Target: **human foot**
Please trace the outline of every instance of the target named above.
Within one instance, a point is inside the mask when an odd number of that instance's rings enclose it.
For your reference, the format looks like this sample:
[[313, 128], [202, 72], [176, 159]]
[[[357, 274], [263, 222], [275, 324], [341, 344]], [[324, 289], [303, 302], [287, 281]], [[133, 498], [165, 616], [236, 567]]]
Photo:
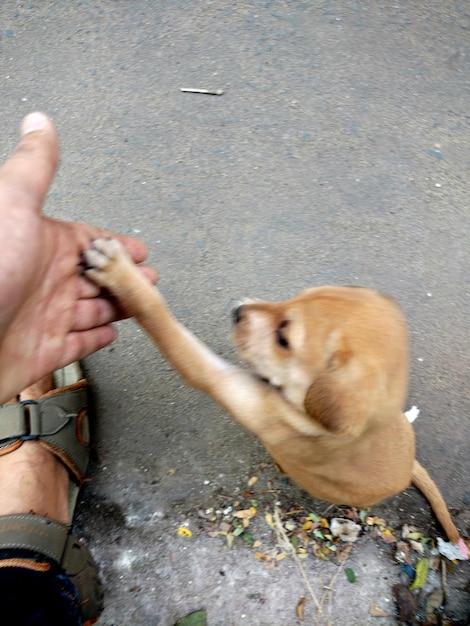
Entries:
[[[81, 482], [88, 461], [88, 427], [86, 411], [86, 380], [77, 381], [83, 377], [77, 363], [55, 373], [56, 382], [50, 374], [21, 392], [13, 402], [0, 407], [0, 433], [4, 427], [0, 444], [0, 515], [32, 513], [70, 525], [78, 487]], [[11, 423], [16, 427], [15, 431], [8, 432]], [[62, 385], [72, 380], [72, 385]], [[42, 432], [33, 432], [41, 428]], [[77, 431], [79, 439], [74, 435]]]

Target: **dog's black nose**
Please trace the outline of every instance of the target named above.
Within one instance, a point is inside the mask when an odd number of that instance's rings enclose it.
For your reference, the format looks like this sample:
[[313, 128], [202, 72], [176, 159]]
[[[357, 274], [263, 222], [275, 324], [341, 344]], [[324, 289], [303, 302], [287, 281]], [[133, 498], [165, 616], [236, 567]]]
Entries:
[[240, 305], [233, 309], [232, 313], [233, 323], [236, 324], [240, 321], [242, 314], [243, 305]]

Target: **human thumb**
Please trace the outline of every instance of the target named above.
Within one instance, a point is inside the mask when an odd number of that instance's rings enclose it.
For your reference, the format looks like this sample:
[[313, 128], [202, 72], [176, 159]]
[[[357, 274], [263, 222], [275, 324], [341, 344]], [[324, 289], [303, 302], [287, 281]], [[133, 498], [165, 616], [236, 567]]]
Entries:
[[21, 124], [21, 131], [22, 137], [12, 156], [3, 166], [0, 170], [0, 198], [3, 203], [14, 197], [16, 204], [21, 197], [21, 205], [16, 208], [40, 210], [47, 192], [52, 182], [57, 167], [59, 152], [57, 131], [51, 119], [44, 113], [36, 112], [28, 115]]

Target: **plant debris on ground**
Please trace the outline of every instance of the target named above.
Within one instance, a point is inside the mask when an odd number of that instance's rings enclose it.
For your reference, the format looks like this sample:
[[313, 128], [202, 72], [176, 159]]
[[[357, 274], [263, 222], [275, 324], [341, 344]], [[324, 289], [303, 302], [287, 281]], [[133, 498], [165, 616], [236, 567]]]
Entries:
[[[330, 506], [323, 512], [308, 510], [299, 505], [282, 505], [278, 500], [280, 491], [272, 488], [256, 493], [257, 476], [251, 476], [245, 489], [235, 497], [220, 495], [221, 506], [211, 506], [199, 509], [198, 514], [201, 519], [201, 527], [209, 536], [223, 541], [227, 549], [232, 549], [238, 545], [244, 545], [251, 549], [255, 558], [263, 564], [266, 571], [275, 568], [284, 558], [294, 558], [317, 610], [319, 625], [324, 606], [327, 601], [331, 602], [333, 585], [341, 571], [352, 585], [356, 581], [356, 575], [353, 569], [345, 565], [357, 539], [366, 536], [389, 545], [400, 567], [401, 577], [409, 582], [395, 585], [392, 590], [400, 622], [419, 625], [466, 626], [462, 623], [446, 618], [445, 611], [447, 584], [447, 573], [452, 570], [453, 563], [439, 552], [436, 538], [427, 536], [418, 528], [406, 524], [400, 529], [391, 527], [384, 518], [375, 515], [368, 509]], [[313, 556], [318, 559], [335, 562], [340, 568], [328, 585], [325, 585], [322, 597], [317, 598], [307, 578], [301, 562]], [[442, 572], [440, 588], [431, 590], [423, 599], [423, 590], [430, 571]], [[370, 616], [381, 617], [389, 616], [388, 612], [373, 603], [369, 610]], [[297, 618], [302, 621], [306, 596], [301, 596], [296, 607]], [[192, 536], [181, 528], [177, 531], [183, 536]], [[273, 502], [265, 502], [266, 495], [272, 498]]]

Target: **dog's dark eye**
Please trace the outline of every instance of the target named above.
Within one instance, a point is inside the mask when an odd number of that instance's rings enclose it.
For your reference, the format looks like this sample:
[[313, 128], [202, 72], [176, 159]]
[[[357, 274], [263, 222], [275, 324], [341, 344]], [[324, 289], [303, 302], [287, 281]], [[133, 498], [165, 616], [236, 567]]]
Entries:
[[289, 349], [289, 342], [286, 337], [285, 330], [288, 324], [288, 323], [285, 319], [279, 326], [276, 331], [276, 337], [278, 345], [285, 349]]

